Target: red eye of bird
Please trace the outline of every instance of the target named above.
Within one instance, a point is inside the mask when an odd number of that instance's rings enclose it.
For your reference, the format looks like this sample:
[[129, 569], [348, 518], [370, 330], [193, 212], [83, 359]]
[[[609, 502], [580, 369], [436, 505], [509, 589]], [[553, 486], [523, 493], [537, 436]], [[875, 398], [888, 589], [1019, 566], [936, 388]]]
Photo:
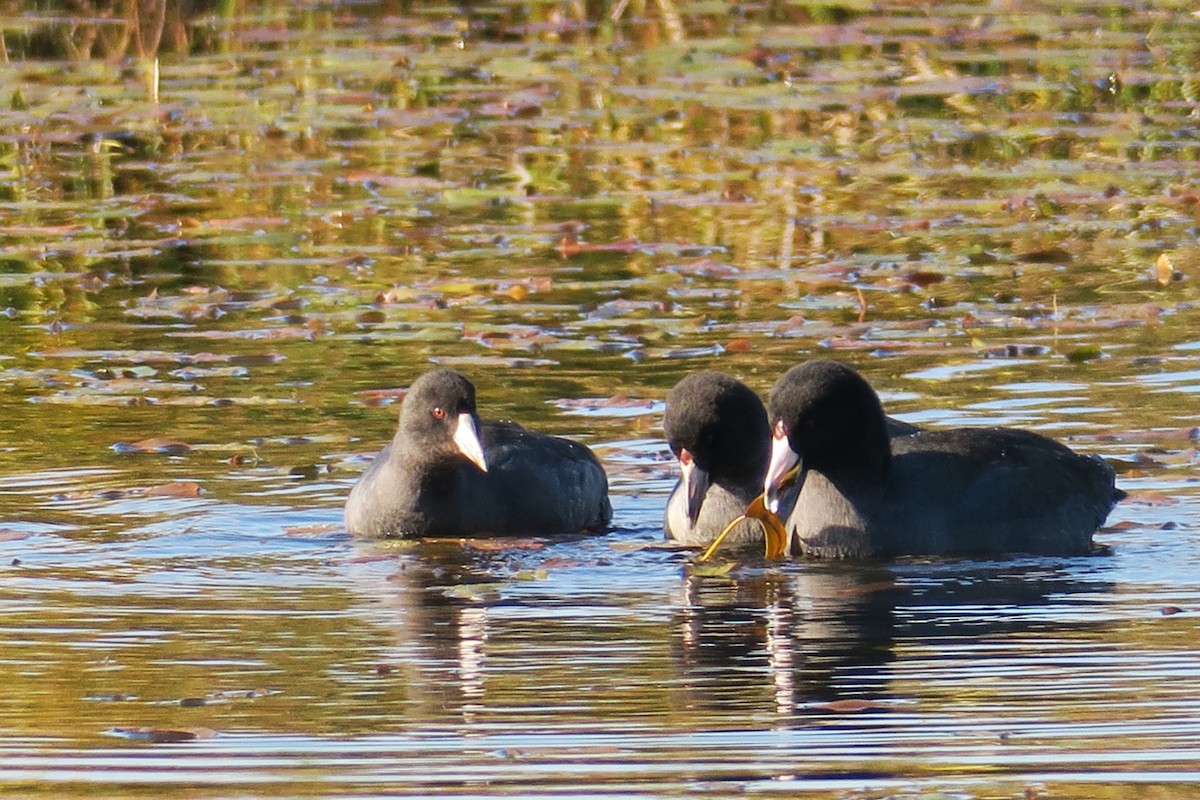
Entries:
[[446, 411], [441, 407], [434, 407], [431, 412], [432, 416], [436, 419], [443, 419], [446, 415]]

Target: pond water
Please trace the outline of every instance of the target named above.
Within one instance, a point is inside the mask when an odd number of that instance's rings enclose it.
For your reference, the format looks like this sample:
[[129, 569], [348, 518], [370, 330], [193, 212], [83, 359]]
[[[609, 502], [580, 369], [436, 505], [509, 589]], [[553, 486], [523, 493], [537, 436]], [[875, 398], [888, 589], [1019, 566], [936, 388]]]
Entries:
[[[1186, 3], [726, 4], [634, 2], [609, 4], [265, 4], [252, 15], [221, 6], [186, 22], [192, 53], [135, 59], [114, 23], [28, 10], [2, 21], [6, 59], [0, 74], [0, 567], [0, 786], [6, 795], [63, 797], [676, 796], [1194, 798], [1200, 780], [1200, 477], [1196, 457], [1200, 297], [1200, 20]], [[787, 366], [813, 356], [840, 357], [864, 371], [897, 417], [932, 426], [1003, 424], [1035, 429], [1111, 460], [1131, 498], [1114, 510], [1093, 557], [838, 564], [744, 562], [717, 576], [692, 569], [692, 553], [662, 547], [661, 512], [676, 475], [660, 429], [663, 397], [680, 377], [704, 367], [732, 372], [763, 393]], [[352, 541], [341, 528], [341, 505], [356, 476], [392, 433], [401, 389], [433, 364], [456, 366], [477, 383], [482, 411], [588, 442], [610, 472], [615, 529], [593, 538], [396, 543]]]

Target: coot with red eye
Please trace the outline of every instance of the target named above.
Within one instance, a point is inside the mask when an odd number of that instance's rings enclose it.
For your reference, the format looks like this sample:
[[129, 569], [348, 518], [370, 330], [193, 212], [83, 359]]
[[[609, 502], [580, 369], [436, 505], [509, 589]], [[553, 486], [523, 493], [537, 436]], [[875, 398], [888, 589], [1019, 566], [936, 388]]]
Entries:
[[[1115, 487], [1113, 469], [1099, 457], [1078, 455], [1062, 444], [1032, 432], [1003, 427], [924, 430], [902, 437], [890, 437], [879, 399], [865, 379], [847, 365], [816, 359], [791, 368], [773, 387], [768, 403], [773, 437], [772, 455], [764, 485], [768, 507], [781, 515], [796, 547], [794, 555], [846, 558], [913, 555], [1082, 554], [1091, 551], [1093, 534], [1125, 493]], [[776, 496], [792, 468], [798, 468], [797, 481], [786, 490], [787, 502]]]
[[453, 370], [434, 370], [419, 377], [411, 386], [401, 406], [399, 426], [393, 439], [378, 455], [351, 490], [345, 508], [345, 524], [351, 534], [368, 537], [538, 535], [604, 531], [612, 518], [605, 473], [596, 457], [585, 445], [565, 439], [536, 433], [510, 422], [479, 421], [473, 384]]

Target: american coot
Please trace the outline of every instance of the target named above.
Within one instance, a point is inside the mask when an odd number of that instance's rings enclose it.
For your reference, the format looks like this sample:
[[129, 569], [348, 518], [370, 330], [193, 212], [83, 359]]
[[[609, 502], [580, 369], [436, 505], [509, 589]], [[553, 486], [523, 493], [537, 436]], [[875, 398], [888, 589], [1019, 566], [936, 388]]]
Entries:
[[[684, 377], [667, 396], [663, 427], [670, 447], [679, 462], [681, 477], [668, 500], [663, 526], [669, 538], [691, 545], [708, 545], [761, 493], [771, 454], [771, 432], [764, 404], [753, 390], [729, 375], [707, 370]], [[742, 547], [762, 542], [764, 532], [758, 523], [750, 520], [738, 524], [725, 539], [725, 546]], [[904, 436], [920, 431], [918, 427], [887, 417], [886, 429], [889, 436]]]
[[592, 452], [580, 443], [532, 432], [510, 422], [479, 422], [473, 384], [452, 370], [436, 370], [423, 374], [412, 384], [402, 404], [398, 429], [393, 439], [367, 468], [351, 491], [345, 507], [345, 525], [351, 534], [363, 536], [444, 536], [531, 535], [605, 530], [612, 517], [605, 472]]
[[[1065, 446], [1035, 433], [1007, 428], [928, 430], [889, 440], [879, 399], [866, 381], [855, 370], [836, 362], [817, 360], [793, 367], [773, 386], [768, 403], [773, 436], [772, 456], [765, 482], [767, 507], [780, 512], [800, 554], [822, 557], [882, 557], [902, 555], [975, 555], [1008, 553], [1077, 554], [1090, 552], [1093, 534], [1125, 493], [1115, 488], [1113, 471], [1101, 458], [1078, 455]], [[794, 466], [799, 470], [787, 504], [780, 501], [780, 485]]]

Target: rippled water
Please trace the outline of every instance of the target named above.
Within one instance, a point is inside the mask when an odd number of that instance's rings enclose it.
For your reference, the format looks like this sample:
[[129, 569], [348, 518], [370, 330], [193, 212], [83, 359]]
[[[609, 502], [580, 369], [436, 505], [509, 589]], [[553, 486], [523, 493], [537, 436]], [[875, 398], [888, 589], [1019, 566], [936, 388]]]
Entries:
[[[267, 4], [260, 14], [195, 17], [191, 55], [163, 54], [158, 102], [149, 97], [147, 61], [117, 59], [112, 37], [94, 39], [96, 61], [49, 57], [47, 44], [108, 24], [24, 11], [4, 27], [9, 60], [0, 66], [0, 402], [0, 792], [15, 797], [687, 796], [1193, 798], [1199, 781], [1200, 474], [1196, 467], [1198, 197], [1197, 17], [1185, 6], [1021, 4], [721, 7], [663, 2], [587, 9], [568, 4], [476, 4], [469, 12], [424, 6]], [[661, 511], [676, 475], [659, 427], [666, 390], [693, 369], [723, 368], [764, 393], [787, 365], [820, 354], [861, 367], [896, 416], [933, 426], [999, 424], [1029, 427], [1110, 459], [1127, 491], [1091, 557], [843, 564], [746, 562], [717, 577], [692, 570], [691, 553], [662, 546]], [[459, 367], [477, 383], [482, 411], [588, 441], [603, 459], [613, 489], [614, 531], [596, 538], [397, 543], [353, 542], [341, 529], [341, 504], [356, 475], [393, 431], [399, 389], [435, 363]]]

